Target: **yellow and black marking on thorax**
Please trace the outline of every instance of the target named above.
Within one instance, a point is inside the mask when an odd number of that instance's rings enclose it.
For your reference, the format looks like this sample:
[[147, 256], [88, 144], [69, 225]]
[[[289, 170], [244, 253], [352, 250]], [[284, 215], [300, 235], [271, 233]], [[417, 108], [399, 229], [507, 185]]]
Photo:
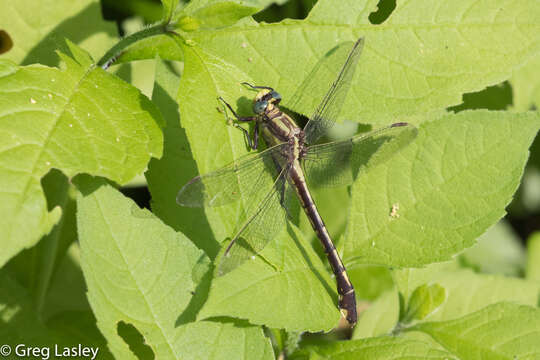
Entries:
[[262, 126], [262, 134], [269, 147], [277, 144], [295, 141], [302, 132], [301, 129], [291, 117], [279, 109], [279, 103], [282, 97], [276, 92], [269, 89], [262, 89], [256, 96], [254, 100], [254, 110], [257, 114], [257, 119]]

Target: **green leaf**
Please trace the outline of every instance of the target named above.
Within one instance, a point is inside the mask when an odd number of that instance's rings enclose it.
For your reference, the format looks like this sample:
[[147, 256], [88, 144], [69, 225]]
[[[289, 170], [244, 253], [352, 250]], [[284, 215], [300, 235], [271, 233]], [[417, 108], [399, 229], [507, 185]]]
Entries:
[[527, 257], [526, 278], [532, 281], [540, 282], [540, 232], [535, 232], [528, 238], [527, 243]]
[[526, 255], [520, 239], [510, 226], [506, 221], [502, 220], [490, 228], [481, 236], [477, 239], [478, 243], [465, 251], [461, 256], [462, 261], [467, 265], [481, 272], [487, 273], [502, 274], [512, 276], [518, 276], [522, 274], [524, 268]]
[[[462, 93], [476, 91], [508, 79], [512, 73], [540, 51], [540, 3], [521, 0], [508, 5], [507, 0], [483, 1], [472, 4], [467, 0], [447, 0], [437, 3], [436, 8], [427, 0], [405, 3], [399, 2], [388, 20], [380, 25], [372, 25], [368, 19], [370, 13], [376, 10], [377, 0], [323, 1], [318, 1], [306, 20], [285, 20], [279, 23], [261, 24], [245, 20], [233, 27], [217, 31], [196, 31], [183, 34], [187, 43], [198, 56], [195, 62], [186, 62], [187, 67], [199, 68], [200, 61], [215, 81], [214, 87], [206, 88], [198, 83], [196, 93], [203, 93], [209, 103], [214, 94], [208, 94], [211, 88], [233, 101], [245, 94], [236, 84], [243, 81], [275, 87], [283, 96], [284, 105], [291, 101], [291, 96], [321, 58], [339, 43], [365, 37], [365, 46], [351, 89], [340, 118], [371, 123], [382, 124], [419, 113], [428, 113], [461, 103]], [[311, 105], [294, 110], [311, 115], [322, 94], [315, 92]], [[335, 77], [328, 77], [320, 89], [327, 89]], [[233, 81], [226, 81], [225, 72], [232, 74]]]
[[213, 280], [208, 300], [198, 316], [202, 319], [217, 316], [231, 316], [249, 320], [253, 324], [265, 325], [271, 328], [282, 328], [288, 331], [328, 331], [337, 325], [340, 316], [337, 306], [337, 296], [334, 282], [330, 277], [326, 269], [311, 247], [302, 237], [298, 229], [291, 225], [288, 231], [284, 231], [263, 250], [260, 255], [227, 274]]
[[183, 61], [183, 55], [181, 47], [175, 39], [168, 35], [161, 34], [159, 35], [153, 36], [139, 40], [132, 45], [128, 46], [113, 63], [118, 64], [140, 60], [152, 59], [158, 57], [165, 59], [179, 61]]
[[346, 235], [344, 259], [346, 264], [355, 263], [383, 264], [393, 266], [417, 266], [449, 259], [455, 254], [474, 244], [475, 239], [505, 214], [505, 207], [510, 201], [519, 184], [528, 155], [527, 150], [540, 126], [540, 114], [534, 113], [519, 114], [500, 112], [478, 111], [467, 111], [456, 114], [448, 114], [434, 121], [422, 124], [419, 128], [419, 134], [414, 142], [387, 162], [370, 170], [353, 184], [350, 216]]
[[514, 107], [518, 110], [522, 111], [529, 110], [532, 106], [536, 106], [537, 109], [540, 108], [540, 74], [538, 70], [540, 67], [540, 55], [533, 58], [525, 65], [515, 71], [510, 79], [512, 86]]
[[423, 284], [414, 290], [409, 300], [408, 305], [403, 317], [402, 322], [407, 323], [417, 320], [422, 320], [429, 315], [436, 311], [446, 299], [446, 292], [444, 288], [438, 284], [426, 285], [428, 284]]
[[260, 10], [260, 7], [247, 5], [245, 2], [233, 1], [223, 1], [211, 2], [207, 5], [202, 6], [206, 1], [194, 1], [185, 7], [183, 12], [184, 16], [180, 15], [176, 26], [183, 31], [191, 31], [226, 27], [234, 24], [243, 18], [251, 15]]
[[180, 81], [171, 64], [156, 60], [156, 80], [153, 91], [152, 100], [159, 108], [167, 124], [164, 133], [164, 147], [163, 156], [159, 159], [153, 158], [148, 165], [148, 169], [145, 174], [150, 192], [152, 196], [151, 205], [153, 212], [164, 222], [176, 230], [180, 231], [188, 237], [211, 258], [215, 257], [219, 250], [219, 244], [215, 239], [203, 210], [198, 208], [187, 208], [179, 206], [176, 202], [176, 196], [181, 187], [197, 174], [197, 166], [193, 159], [185, 131], [180, 125], [178, 104], [175, 100], [177, 94]]
[[49, 2], [37, 2], [33, 0], [20, 0], [16, 1], [0, 1], [0, 22], [2, 29], [6, 31], [12, 39], [14, 44], [12, 49], [0, 58], [8, 59], [21, 64], [41, 63], [51, 66], [58, 64], [58, 58], [54, 52], [65, 37], [85, 48], [94, 56], [99, 56], [112, 46], [116, 38], [117, 33], [115, 24], [111, 22], [106, 22], [102, 19], [100, 1], [96, 0], [80, 0], [75, 2], [71, 0], [64, 0]]
[[398, 290], [394, 288], [385, 292], [374, 302], [369, 306], [367, 310], [363, 311], [355, 328], [352, 338], [357, 339], [367, 338], [390, 334], [398, 322], [400, 309]]
[[163, 23], [167, 23], [171, 20], [173, 15], [176, 8], [180, 2], [180, 0], [161, 0], [163, 7]]
[[291, 357], [292, 360], [308, 359], [345, 360], [367, 359], [374, 360], [423, 360], [427, 359], [434, 360], [445, 360], [456, 359], [451, 353], [441, 350], [429, 343], [420, 341], [404, 339], [404, 338], [384, 336], [386, 337], [381, 337], [357, 340], [334, 342], [330, 344], [317, 346], [313, 346]]
[[427, 333], [451, 352], [461, 359], [537, 359], [540, 355], [540, 314], [540, 310], [537, 308], [509, 303], [498, 303], [486, 307], [472, 314], [452, 321], [440, 322], [432, 322], [419, 324], [413, 328]]
[[4, 191], [0, 195], [0, 230], [3, 234], [3, 250], [0, 256], [0, 265], [4, 263], [17, 252], [36, 243], [41, 236], [49, 232], [60, 216], [60, 208], [56, 207], [49, 213], [39, 179], [52, 168], [59, 169], [69, 177], [81, 172], [104, 176], [120, 183], [125, 183], [143, 170], [151, 156], [161, 156], [162, 133], [158, 125], [161, 120], [159, 113], [151, 102], [130, 85], [103, 71], [90, 65], [91, 59], [88, 55], [69, 43], [71, 52], [74, 58], [61, 54], [65, 66], [64, 70], [39, 66], [19, 67], [8, 61], [0, 61], [0, 106], [2, 113], [0, 120], [1, 139], [0, 170], [0, 187]]
[[404, 303], [404, 308], [410, 308], [414, 290], [423, 284], [437, 283], [446, 290], [446, 299], [436, 312], [431, 313], [427, 318], [431, 321], [452, 320], [481, 309], [487, 305], [504, 301], [514, 302], [525, 305], [537, 305], [540, 288], [539, 284], [531, 281], [503, 276], [493, 275], [477, 274], [469, 270], [460, 270], [452, 269], [450, 264], [434, 264], [422, 269], [406, 269], [394, 271], [394, 277], [399, 290], [403, 297]]
[[384, 292], [393, 288], [393, 282], [391, 274], [387, 267], [366, 265], [353, 265], [351, 266], [347, 266], [347, 272], [356, 292], [357, 299], [364, 299], [372, 302]]
[[204, 279], [209, 268], [208, 258], [183, 235], [169, 228], [147, 211], [139, 209], [134, 202], [122, 196], [118, 191], [107, 185], [103, 185], [90, 193], [97, 186], [96, 182], [82, 177], [77, 184], [83, 192], [78, 198], [78, 226], [82, 257], [82, 266], [88, 289], [88, 297], [101, 331], [107, 340], [109, 348], [116, 358], [136, 358], [117, 331], [118, 323], [129, 324], [144, 337], [144, 343], [150, 347], [156, 358], [210, 359], [233, 358], [245, 358], [249, 355], [256, 359], [270, 359], [272, 355], [270, 344], [259, 328], [215, 322], [191, 322], [200, 306], [199, 302], [206, 294]]

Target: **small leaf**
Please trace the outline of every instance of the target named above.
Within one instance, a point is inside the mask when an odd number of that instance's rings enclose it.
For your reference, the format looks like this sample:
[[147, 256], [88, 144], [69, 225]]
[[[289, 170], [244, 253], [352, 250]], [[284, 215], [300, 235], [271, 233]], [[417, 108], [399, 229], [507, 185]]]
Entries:
[[205, 296], [204, 278], [209, 269], [208, 258], [183, 235], [169, 228], [148, 211], [139, 209], [136, 204], [108, 185], [102, 185], [91, 193], [88, 192], [97, 186], [97, 182], [81, 176], [76, 184], [86, 195], [78, 195], [78, 226], [82, 257], [82, 266], [88, 289], [88, 298], [98, 321], [98, 326], [108, 342], [108, 347], [116, 358], [133, 358], [131, 350], [117, 332], [117, 324], [122, 322], [135, 328], [144, 338], [145, 344], [151, 348], [156, 359], [174, 358], [197, 359], [235, 359], [239, 358], [272, 359], [271, 345], [260, 328], [215, 322], [190, 322], [200, 307], [197, 298]]
[[441, 304], [446, 300], [446, 292], [444, 288], [438, 284], [426, 285], [425, 283], [414, 290], [408, 302], [408, 306], [402, 320], [403, 323], [408, 323], [417, 320], [422, 320], [438, 309]]
[[[456, 114], [448, 114], [435, 121], [424, 123], [419, 128], [419, 134], [415, 141], [383, 165], [370, 169], [365, 175], [358, 178], [351, 191], [352, 195], [349, 221], [346, 235], [344, 259], [346, 264], [355, 263], [383, 264], [391, 266], [412, 267], [450, 259], [453, 255], [474, 244], [476, 238], [505, 214], [505, 210], [519, 184], [528, 156], [528, 149], [540, 126], [540, 114], [479, 111], [466, 111]], [[398, 207], [397, 216], [392, 216], [393, 210]]]
[[155, 106], [135, 88], [98, 68], [89, 65], [89, 56], [70, 42], [69, 47], [77, 60], [60, 53], [65, 65], [65, 70], [40, 66], [19, 67], [8, 61], [0, 61], [0, 108], [4, 111], [0, 115], [0, 186], [2, 190], [0, 197], [0, 230], [3, 234], [3, 250], [0, 256], [0, 265], [19, 251], [36, 243], [41, 236], [49, 232], [60, 216], [60, 207], [48, 212], [40, 180], [51, 168], [60, 169], [68, 178], [82, 172], [108, 177], [116, 182], [125, 183], [143, 170], [151, 156], [159, 157], [161, 153], [162, 135], [160, 127], [161, 118]]
[[429, 317], [430, 321], [452, 320], [479, 310], [487, 305], [505, 301], [534, 306], [537, 304], [540, 285], [532, 281], [497, 275], [478, 274], [471, 271], [453, 268], [456, 265], [442, 264], [433, 264], [423, 269], [412, 269], [394, 270], [394, 278], [404, 301], [404, 308], [409, 308], [414, 290], [424, 284], [437, 283], [446, 290], [446, 299], [436, 312], [432, 313]]
[[289, 231], [285, 231], [263, 249], [260, 255], [242, 265], [234, 271], [213, 280], [208, 300], [198, 317], [202, 319], [215, 316], [230, 316], [249, 320], [253, 324], [263, 324], [272, 328], [282, 328], [288, 331], [327, 331], [336, 326], [340, 317], [337, 305], [337, 296], [334, 283], [320, 260], [298, 230], [291, 226]]
[[469, 315], [452, 321], [420, 323], [413, 328], [427, 333], [447, 349], [461, 359], [537, 359], [540, 355], [540, 310], [537, 308], [509, 303], [496, 303]]

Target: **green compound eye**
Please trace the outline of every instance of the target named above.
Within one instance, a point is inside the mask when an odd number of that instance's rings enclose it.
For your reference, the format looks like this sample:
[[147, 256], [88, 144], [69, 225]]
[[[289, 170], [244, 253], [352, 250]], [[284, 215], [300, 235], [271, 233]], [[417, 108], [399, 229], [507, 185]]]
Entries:
[[265, 110], [268, 104], [268, 101], [264, 100], [263, 100], [255, 102], [253, 107], [253, 111], [257, 114], [262, 114]]
[[278, 102], [282, 99], [281, 95], [277, 92], [276, 91], [272, 91], [271, 94], [272, 98], [276, 100]]

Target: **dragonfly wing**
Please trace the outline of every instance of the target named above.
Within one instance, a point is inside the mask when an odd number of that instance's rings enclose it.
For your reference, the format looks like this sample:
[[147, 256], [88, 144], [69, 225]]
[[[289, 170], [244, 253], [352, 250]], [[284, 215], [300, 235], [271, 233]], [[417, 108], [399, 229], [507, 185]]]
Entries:
[[337, 187], [351, 184], [361, 172], [368, 168], [381, 164], [410, 143], [417, 135], [417, 129], [413, 125], [405, 123], [396, 123], [384, 128], [373, 131], [367, 134], [361, 134], [346, 140], [311, 146], [307, 148], [303, 163], [305, 173], [309, 185], [316, 187]]
[[251, 216], [242, 226], [228, 246], [219, 262], [217, 271], [219, 276], [225, 275], [256, 255], [281, 231], [283, 230], [286, 223], [286, 213], [282, 207], [282, 195], [286, 186], [285, 175], [286, 170], [284, 168], [271, 189], [260, 203], [255, 206], [254, 210], [249, 212]]
[[261, 192], [267, 191], [274, 182], [278, 172], [275, 167], [275, 163], [281, 161], [282, 155], [285, 145], [281, 144], [275, 146], [260, 153], [252, 154], [248, 154], [238, 159], [226, 166], [213, 172], [195, 177], [185, 185], [179, 191], [176, 199], [178, 204], [187, 207], [220, 206], [232, 202], [237, 201], [242, 198], [246, 199], [255, 197], [262, 196]]
[[[335, 48], [318, 63], [299, 88], [295, 94], [289, 107], [293, 110], [298, 109], [304, 109], [309, 100], [321, 93], [321, 86], [324, 86], [324, 91], [330, 87], [322, 99], [322, 100], [310, 118], [304, 129], [306, 136], [306, 143], [312, 144], [333, 126], [347, 96], [357, 64], [363, 48], [364, 40], [361, 38], [354, 43], [351, 50], [349, 41]], [[328, 82], [329, 77], [334, 82], [330, 85]]]

